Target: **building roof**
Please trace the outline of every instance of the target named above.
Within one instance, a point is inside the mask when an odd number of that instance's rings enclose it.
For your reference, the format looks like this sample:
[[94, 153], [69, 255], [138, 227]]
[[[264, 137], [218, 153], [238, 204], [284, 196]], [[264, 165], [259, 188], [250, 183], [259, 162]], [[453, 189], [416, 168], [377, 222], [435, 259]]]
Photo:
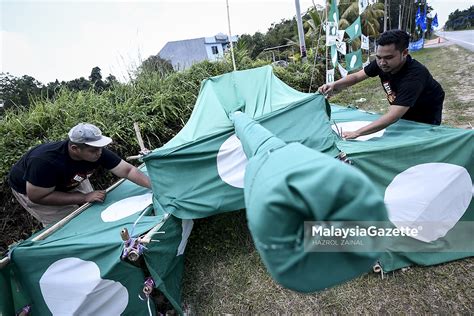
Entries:
[[207, 54], [205, 46], [205, 37], [193, 39], [174, 41], [170, 41], [162, 48], [158, 54], [161, 58], [165, 59], [170, 60], [172, 64], [175, 69], [185, 69], [189, 67], [193, 64], [207, 59]]

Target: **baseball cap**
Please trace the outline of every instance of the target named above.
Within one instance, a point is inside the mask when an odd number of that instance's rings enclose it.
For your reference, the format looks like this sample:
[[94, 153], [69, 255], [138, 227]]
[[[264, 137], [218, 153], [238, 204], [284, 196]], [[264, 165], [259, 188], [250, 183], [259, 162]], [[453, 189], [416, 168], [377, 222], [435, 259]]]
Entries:
[[86, 123], [79, 123], [70, 130], [68, 134], [70, 141], [76, 143], [82, 143], [90, 146], [97, 147], [103, 147], [111, 143], [112, 139], [108, 137], [103, 135], [100, 129], [96, 126], [92, 124]]

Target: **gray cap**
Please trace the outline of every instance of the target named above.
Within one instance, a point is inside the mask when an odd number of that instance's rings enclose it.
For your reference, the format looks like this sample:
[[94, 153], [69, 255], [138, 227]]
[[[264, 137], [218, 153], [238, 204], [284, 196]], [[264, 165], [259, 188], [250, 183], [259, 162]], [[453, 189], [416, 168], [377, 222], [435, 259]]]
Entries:
[[97, 126], [87, 123], [79, 123], [70, 130], [68, 134], [70, 141], [76, 143], [82, 143], [90, 146], [99, 147], [103, 147], [111, 143], [112, 139], [106, 136], [102, 135], [101, 130]]

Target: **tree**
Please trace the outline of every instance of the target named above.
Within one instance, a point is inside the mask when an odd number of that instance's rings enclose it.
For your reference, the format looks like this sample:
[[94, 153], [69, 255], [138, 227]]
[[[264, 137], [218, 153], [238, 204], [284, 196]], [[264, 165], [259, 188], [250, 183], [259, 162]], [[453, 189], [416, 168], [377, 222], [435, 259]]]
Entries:
[[0, 98], [4, 103], [4, 108], [7, 108], [15, 106], [19, 107], [28, 108], [30, 105], [31, 99], [35, 97], [40, 97], [42, 88], [43, 87], [41, 83], [31, 76], [25, 75], [19, 78], [11, 75], [8, 73], [0, 73]]
[[169, 60], [164, 59], [157, 55], [153, 55], [149, 57], [144, 61], [143, 61], [138, 70], [139, 73], [148, 72], [155, 72], [159, 74], [161, 78], [163, 78], [170, 74], [174, 72], [174, 68]]
[[469, 7], [471, 8], [461, 11], [457, 10], [453, 12], [449, 15], [448, 20], [445, 25], [445, 28], [449, 30], [457, 30], [468, 29], [474, 26], [474, 6]]
[[97, 66], [91, 70], [91, 75], [90, 73], [89, 79], [96, 92], [101, 92], [108, 87], [106, 85], [102, 80], [101, 69]]

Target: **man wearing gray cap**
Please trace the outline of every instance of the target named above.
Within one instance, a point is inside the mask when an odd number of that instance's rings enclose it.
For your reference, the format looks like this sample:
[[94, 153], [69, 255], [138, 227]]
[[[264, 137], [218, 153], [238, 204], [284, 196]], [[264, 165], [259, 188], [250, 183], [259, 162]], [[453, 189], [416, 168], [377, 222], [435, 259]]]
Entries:
[[152, 188], [149, 178], [134, 166], [121, 159], [118, 155], [104, 147], [111, 143], [112, 139], [103, 135], [97, 126], [87, 123], [80, 123], [69, 131], [67, 140], [43, 144], [35, 147], [28, 151], [12, 168], [9, 175], [9, 183], [16, 198], [25, 209], [45, 226], [53, 223], [63, 218], [72, 212], [81, 204], [89, 202], [103, 202], [106, 194], [104, 190], [94, 190], [88, 179], [97, 167], [101, 166], [109, 170], [116, 176], [127, 179], [143, 187]]

